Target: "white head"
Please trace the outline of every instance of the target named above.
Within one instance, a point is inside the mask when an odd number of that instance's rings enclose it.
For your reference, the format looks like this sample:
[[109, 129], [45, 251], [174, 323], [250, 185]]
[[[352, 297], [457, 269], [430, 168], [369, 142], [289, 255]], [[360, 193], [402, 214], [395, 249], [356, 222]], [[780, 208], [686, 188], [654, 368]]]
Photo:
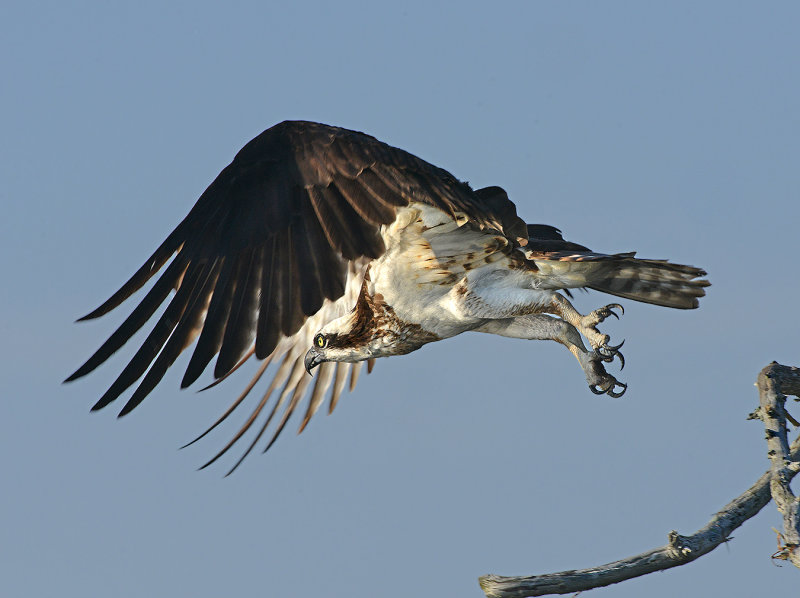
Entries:
[[398, 333], [383, 319], [376, 318], [371, 310], [361, 309], [357, 306], [351, 313], [330, 322], [314, 336], [312, 346], [305, 356], [305, 365], [308, 372], [321, 363], [329, 361], [346, 362], [355, 362], [372, 358], [396, 354], [394, 347], [398, 340]]
[[314, 336], [312, 347], [305, 356], [305, 364], [307, 372], [325, 361], [355, 362], [373, 358], [410, 353], [426, 343], [440, 339], [435, 335], [424, 330], [421, 326], [405, 322], [396, 317], [392, 308], [385, 303], [379, 293], [372, 297], [362, 291], [354, 310], [350, 313], [328, 323]]

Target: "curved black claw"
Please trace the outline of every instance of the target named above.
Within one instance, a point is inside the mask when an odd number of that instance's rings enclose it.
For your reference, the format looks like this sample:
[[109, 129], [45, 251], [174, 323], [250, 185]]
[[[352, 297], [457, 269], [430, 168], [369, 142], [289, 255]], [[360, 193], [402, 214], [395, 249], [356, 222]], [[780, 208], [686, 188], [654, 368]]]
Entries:
[[615, 303], [614, 304], [610, 304], [596, 310], [601, 322], [607, 317], [612, 316], [619, 320], [619, 315], [612, 310], [617, 309], [621, 310], [621, 315], [624, 315], [624, 309], [622, 305]]
[[[590, 391], [597, 395], [607, 394], [611, 397], [616, 398], [622, 397], [625, 393], [628, 385], [626, 383], [622, 383], [609, 376], [609, 381], [604, 386], [596, 385], [589, 385]], [[622, 389], [619, 391], [614, 390], [618, 387]]]
[[621, 343], [615, 346], [611, 345], [603, 345], [595, 351], [602, 362], [609, 363], [613, 362], [614, 358], [618, 357], [621, 363], [620, 369], [624, 369], [625, 361], [623, 354], [619, 350], [625, 343], [624, 339]]
[[614, 358], [614, 354], [608, 354], [604, 353], [599, 349], [595, 352], [597, 352], [598, 358], [602, 361], [606, 363], [610, 363], [612, 362]]
[[[628, 384], [619, 382], [615, 382], [615, 384], [610, 387], [605, 393], [614, 398], [618, 398], [624, 395], [627, 389]], [[618, 392], [614, 390], [618, 385], [622, 389]]]

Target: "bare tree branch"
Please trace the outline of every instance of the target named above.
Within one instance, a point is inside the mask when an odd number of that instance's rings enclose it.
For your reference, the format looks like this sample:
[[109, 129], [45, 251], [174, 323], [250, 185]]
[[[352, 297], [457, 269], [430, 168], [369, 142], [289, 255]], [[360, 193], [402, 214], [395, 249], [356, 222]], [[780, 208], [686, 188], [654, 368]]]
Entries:
[[667, 545], [638, 555], [593, 568], [530, 576], [508, 577], [489, 574], [478, 579], [481, 587], [489, 598], [521, 598], [554, 594], [572, 593], [609, 585], [656, 571], [663, 570], [688, 563], [711, 551], [729, 538], [730, 534], [769, 503], [773, 495], [779, 494], [776, 503], [784, 518], [783, 547], [774, 557], [790, 559], [797, 566], [800, 552], [797, 548], [800, 529], [797, 501], [789, 488], [790, 480], [800, 471], [800, 436], [789, 448], [786, 433], [785, 393], [800, 395], [800, 369], [783, 366], [773, 362], [760, 373], [758, 385], [762, 404], [751, 417], [764, 419], [772, 467], [761, 476], [756, 483], [717, 513], [708, 524], [690, 536], [681, 536], [676, 531], [669, 532]]
[[790, 456], [786, 420], [788, 415], [785, 410], [786, 394], [800, 395], [800, 369], [773, 362], [762, 370], [758, 377], [757, 385], [760, 393], [760, 418], [764, 422], [768, 447], [768, 455], [772, 463], [770, 488], [772, 497], [778, 510], [783, 516], [784, 530], [779, 535], [780, 548], [773, 558], [791, 561], [796, 567], [800, 568], [800, 502], [794, 495], [790, 487], [790, 481], [800, 468], [800, 462]]

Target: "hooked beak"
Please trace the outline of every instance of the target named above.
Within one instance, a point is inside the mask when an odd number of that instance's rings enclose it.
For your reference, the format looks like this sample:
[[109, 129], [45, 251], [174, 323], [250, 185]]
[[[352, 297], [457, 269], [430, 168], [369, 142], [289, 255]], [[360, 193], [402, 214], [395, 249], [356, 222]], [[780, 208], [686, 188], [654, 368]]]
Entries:
[[320, 364], [326, 360], [312, 347], [306, 354], [304, 359], [304, 363], [306, 371], [310, 376], [313, 369]]

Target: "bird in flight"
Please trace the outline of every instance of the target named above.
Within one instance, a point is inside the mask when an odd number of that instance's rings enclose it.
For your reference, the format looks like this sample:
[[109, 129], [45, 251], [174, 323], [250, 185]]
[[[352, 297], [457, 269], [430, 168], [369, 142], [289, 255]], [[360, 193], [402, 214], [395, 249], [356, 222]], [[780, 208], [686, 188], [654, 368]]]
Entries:
[[[557, 227], [524, 222], [504, 190], [497, 186], [475, 190], [443, 169], [363, 133], [313, 122], [287, 121], [266, 130], [244, 146], [201, 196], [189, 213], [143, 265], [115, 294], [81, 321], [105, 315], [164, 270], [119, 328], [67, 381], [87, 375], [114, 354], [167, 302], [166, 308], [139, 349], [92, 409], [104, 408], [141, 379], [119, 414], [131, 412], [156, 386], [181, 353], [195, 344], [180, 387], [192, 385], [216, 356], [213, 373], [216, 385], [252, 357], [262, 361], [252, 381], [202, 438], [241, 405], [272, 362], [278, 369], [237, 434], [206, 466], [217, 460], [255, 425], [254, 437], [232, 471], [256, 445], [278, 414], [268, 449], [311, 388], [300, 432], [328, 396], [331, 412], [348, 382], [354, 387], [363, 361], [371, 372], [375, 358], [411, 353], [426, 344], [472, 331], [525, 339], [558, 341], [576, 357], [592, 392], [619, 397], [627, 387], [607, 372], [604, 365], [624, 357], [597, 326], [622, 306], [613, 302], [583, 316], [569, 303], [569, 289], [586, 288], [637, 301], [681, 309], [695, 309], [709, 284], [702, 269], [661, 260], [637, 259], [633, 253], [602, 254], [563, 239]], [[278, 396], [266, 411], [271, 396]]]

